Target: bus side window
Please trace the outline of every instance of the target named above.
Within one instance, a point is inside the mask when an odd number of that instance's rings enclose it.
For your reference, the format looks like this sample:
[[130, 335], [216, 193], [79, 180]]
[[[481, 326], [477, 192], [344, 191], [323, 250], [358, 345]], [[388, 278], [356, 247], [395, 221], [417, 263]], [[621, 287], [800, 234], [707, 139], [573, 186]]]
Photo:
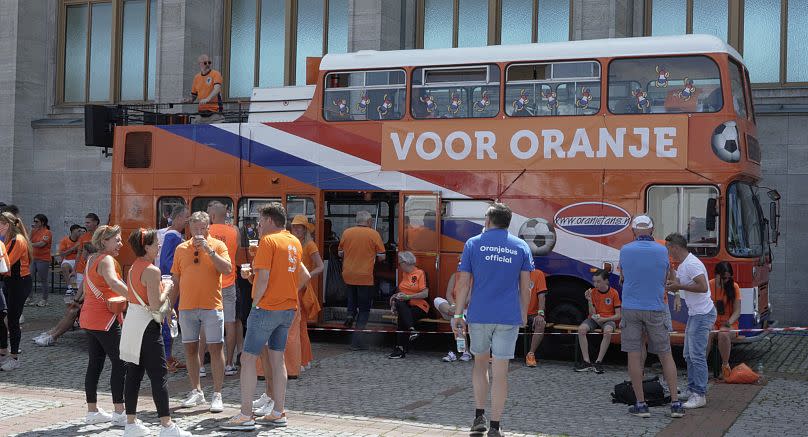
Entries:
[[406, 78], [403, 70], [371, 70], [358, 72], [336, 72], [327, 74], [323, 102], [323, 116], [328, 121], [355, 121], [378, 120], [393, 120], [402, 118], [406, 91]]
[[241, 247], [248, 247], [248, 240], [254, 240], [259, 238], [258, 220], [260, 216], [261, 209], [273, 202], [281, 202], [281, 198], [241, 198], [238, 203], [238, 227], [240, 231], [241, 239]]
[[499, 111], [499, 67], [493, 63], [489, 65], [449, 67], [421, 68], [415, 69], [413, 73], [411, 112], [414, 118], [419, 119], [444, 118], [483, 118], [496, 116]]
[[508, 115], [512, 117], [569, 115], [592, 115], [600, 110], [600, 64], [595, 61], [566, 62], [531, 64], [514, 64], [509, 66], [507, 70], [506, 95], [505, 109]]
[[171, 222], [170, 216], [173, 209], [178, 206], [185, 206], [185, 200], [181, 197], [160, 197], [157, 202], [157, 215], [156, 222], [157, 224], [156, 229], [161, 229], [170, 226]]

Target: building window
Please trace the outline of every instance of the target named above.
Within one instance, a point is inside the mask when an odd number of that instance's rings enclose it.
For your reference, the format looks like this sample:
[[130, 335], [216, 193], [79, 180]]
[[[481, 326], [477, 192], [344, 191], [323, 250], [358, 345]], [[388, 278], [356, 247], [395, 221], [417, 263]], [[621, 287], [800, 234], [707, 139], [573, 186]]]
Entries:
[[571, 0], [421, 0], [421, 42], [423, 48], [477, 47], [492, 44], [516, 44], [523, 43], [569, 41], [570, 26]]
[[327, 53], [346, 53], [348, 48], [348, 0], [229, 0], [226, 6], [229, 29], [225, 46], [227, 50], [225, 64], [228, 69], [225, 73], [227, 85], [226, 94], [231, 97], [249, 97], [253, 87], [277, 87], [287, 85], [306, 85], [306, 57], [319, 57]]
[[60, 4], [60, 61], [58, 65], [59, 101], [63, 103], [74, 103], [152, 100], [155, 95], [155, 83], [157, 28], [149, 25], [155, 20], [155, 0], [116, 0], [112, 1], [74, 0], [63, 0]]
[[808, 83], [808, 58], [802, 55], [801, 44], [808, 36], [808, 0], [647, 0], [647, 34], [655, 36], [691, 33], [714, 35], [736, 47], [743, 57], [753, 83], [763, 84]]

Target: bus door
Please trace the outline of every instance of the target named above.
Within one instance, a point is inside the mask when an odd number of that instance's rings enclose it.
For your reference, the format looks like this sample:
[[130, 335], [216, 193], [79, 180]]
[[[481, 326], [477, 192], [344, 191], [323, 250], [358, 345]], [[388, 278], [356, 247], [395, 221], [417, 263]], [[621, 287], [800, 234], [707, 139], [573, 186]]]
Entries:
[[[399, 215], [402, 219], [399, 223], [399, 230], [400, 240], [399, 251], [410, 251], [415, 255], [417, 266], [426, 273], [429, 292], [429, 302], [439, 295], [440, 272], [441, 230], [441, 198], [439, 193], [419, 192], [400, 192]], [[398, 271], [396, 276], [400, 280], [402, 272]]]

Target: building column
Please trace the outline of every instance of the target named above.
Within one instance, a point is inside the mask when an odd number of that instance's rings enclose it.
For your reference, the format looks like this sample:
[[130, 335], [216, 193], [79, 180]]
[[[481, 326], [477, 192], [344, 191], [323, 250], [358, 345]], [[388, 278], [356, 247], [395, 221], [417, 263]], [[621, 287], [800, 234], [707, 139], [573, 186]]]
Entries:
[[348, 51], [352, 52], [363, 50], [394, 50], [414, 48], [415, 12], [416, 0], [349, 0], [348, 6], [349, 22], [348, 28], [349, 38]]
[[571, 23], [573, 30], [573, 40], [579, 40], [643, 36], [644, 28], [644, 0], [573, 0], [573, 18]]

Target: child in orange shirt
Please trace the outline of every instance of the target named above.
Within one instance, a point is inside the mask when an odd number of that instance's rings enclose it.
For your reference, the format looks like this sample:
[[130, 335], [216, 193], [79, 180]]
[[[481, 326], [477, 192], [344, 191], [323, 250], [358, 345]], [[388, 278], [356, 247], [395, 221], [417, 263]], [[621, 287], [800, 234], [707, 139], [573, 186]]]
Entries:
[[[584, 361], [575, 365], [575, 372], [582, 372], [592, 370], [599, 374], [604, 373], [601, 363], [608, 349], [612, 334], [616, 328], [616, 323], [621, 319], [621, 301], [618, 292], [609, 286], [609, 273], [601, 268], [594, 273], [593, 280], [594, 288], [588, 290], [584, 293], [588, 303], [590, 317], [581, 324], [578, 329], [579, 343]], [[594, 364], [591, 364], [587, 337], [588, 333], [598, 328], [602, 329], [603, 335], [597, 359]]]

